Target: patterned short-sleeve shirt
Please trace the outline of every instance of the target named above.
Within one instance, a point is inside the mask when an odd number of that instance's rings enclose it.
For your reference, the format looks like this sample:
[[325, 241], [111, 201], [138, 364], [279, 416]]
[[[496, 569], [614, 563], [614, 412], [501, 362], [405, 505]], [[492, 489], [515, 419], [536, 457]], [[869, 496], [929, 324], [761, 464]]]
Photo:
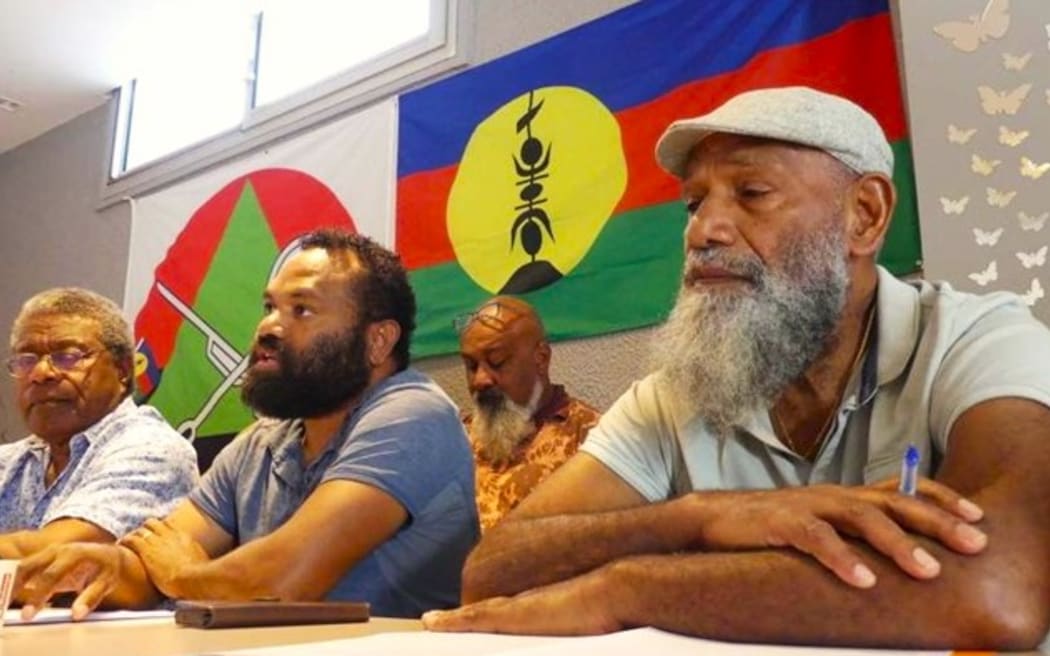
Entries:
[[124, 400], [112, 412], [84, 431], [73, 436], [70, 441], [70, 461], [49, 487], [44, 481], [50, 459], [49, 447], [42, 438], [31, 436], [10, 444], [0, 445], [0, 532], [38, 529], [55, 520], [69, 518], [91, 522], [118, 538], [142, 524], [147, 518], [165, 516], [198, 482], [197, 459], [192, 445], [174, 430], [154, 408], [137, 405], [129, 398]]
[[[522, 442], [508, 461], [494, 464], [485, 459], [475, 438], [470, 436], [475, 463], [476, 498], [482, 530], [486, 530], [494, 525], [516, 506], [543, 480], [575, 454], [591, 429], [599, 421], [600, 413], [588, 404], [569, 396], [561, 385], [555, 385], [550, 403], [536, 413], [534, 420], [538, 428], [535, 434]], [[467, 414], [462, 418], [469, 434], [473, 416]]]

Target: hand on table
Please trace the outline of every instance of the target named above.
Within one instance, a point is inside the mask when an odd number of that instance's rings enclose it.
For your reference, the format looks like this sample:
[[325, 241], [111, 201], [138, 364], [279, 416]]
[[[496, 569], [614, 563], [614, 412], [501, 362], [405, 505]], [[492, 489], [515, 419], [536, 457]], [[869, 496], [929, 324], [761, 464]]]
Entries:
[[119, 543], [134, 552], [142, 562], [150, 579], [156, 588], [169, 598], [181, 598], [185, 596], [180, 587], [181, 576], [193, 565], [208, 561], [209, 557], [200, 544], [187, 534], [171, 527], [164, 519], [149, 519], [142, 526], [123, 537]]
[[625, 628], [605, 607], [610, 596], [603, 586], [601, 569], [590, 574], [525, 592], [512, 597], [496, 597], [452, 610], [423, 613], [422, 621], [426, 630], [446, 632], [476, 632], [509, 633], [527, 635], [591, 635], [609, 633]]
[[702, 514], [700, 548], [706, 551], [722, 551], [768, 547], [791, 547], [810, 555], [850, 585], [865, 588], [875, 585], [877, 578], [855, 549], [846, 542], [844, 536], [859, 538], [894, 561], [905, 572], [918, 579], [934, 578], [940, 573], [940, 564], [911, 534], [926, 536], [959, 553], [974, 554], [983, 550], [987, 542], [987, 536], [971, 524], [983, 516], [981, 509], [944, 485], [928, 479], [920, 480], [916, 497], [898, 493], [896, 478], [864, 487], [821, 485], [736, 493], [697, 494]]
[[64, 592], [79, 592], [72, 606], [72, 620], [81, 620], [99, 605], [116, 586], [120, 579], [122, 563], [119, 547], [111, 544], [83, 543], [71, 543], [62, 545], [54, 545], [21, 560], [15, 584], [15, 595], [23, 600], [22, 617], [26, 621], [33, 618], [53, 595]]

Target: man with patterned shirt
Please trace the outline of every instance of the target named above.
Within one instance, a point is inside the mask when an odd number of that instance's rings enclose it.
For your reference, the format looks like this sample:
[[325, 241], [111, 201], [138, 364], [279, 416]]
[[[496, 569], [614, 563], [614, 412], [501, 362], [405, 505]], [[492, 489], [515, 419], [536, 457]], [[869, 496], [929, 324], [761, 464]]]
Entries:
[[32, 435], [17, 442], [0, 446], [0, 558], [20, 558], [54, 544], [76, 541], [108, 542], [120, 537], [151, 517], [163, 516], [196, 485], [198, 476], [193, 447], [169, 426], [154, 408], [136, 406], [131, 399], [134, 348], [127, 323], [115, 303], [93, 292], [75, 288], [57, 288], [40, 293], [26, 302], [13, 325], [7, 367], [15, 382], [17, 404]]
[[463, 420], [470, 438], [475, 460], [476, 495], [482, 530], [493, 526], [531, 492], [533, 488], [575, 453], [600, 414], [587, 403], [570, 397], [561, 385], [552, 385], [549, 376], [551, 350], [541, 320], [529, 304], [515, 297], [501, 296], [487, 301], [461, 321], [461, 352], [475, 413], [464, 413]]

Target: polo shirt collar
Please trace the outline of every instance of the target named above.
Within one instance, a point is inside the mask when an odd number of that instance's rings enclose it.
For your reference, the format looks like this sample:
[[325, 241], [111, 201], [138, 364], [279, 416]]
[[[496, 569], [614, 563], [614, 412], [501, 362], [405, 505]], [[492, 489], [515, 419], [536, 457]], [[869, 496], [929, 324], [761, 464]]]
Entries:
[[898, 378], [904, 371], [912, 356], [919, 333], [920, 319], [919, 291], [913, 285], [900, 281], [881, 266], [878, 268], [877, 317], [877, 334], [875, 343], [877, 348], [876, 382], [880, 387]]

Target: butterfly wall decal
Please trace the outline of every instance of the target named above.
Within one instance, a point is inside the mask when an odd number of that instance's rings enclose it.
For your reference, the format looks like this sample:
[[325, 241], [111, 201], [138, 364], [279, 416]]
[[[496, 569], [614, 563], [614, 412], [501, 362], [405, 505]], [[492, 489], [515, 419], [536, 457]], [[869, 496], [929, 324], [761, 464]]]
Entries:
[[1006, 126], [999, 126], [999, 133], [998, 140], [1000, 144], [1012, 147], [1016, 147], [1022, 143], [1028, 138], [1030, 132], [1026, 130], [1011, 131]]
[[970, 279], [978, 285], [984, 287], [989, 283], [998, 280], [997, 263], [993, 260], [988, 264], [984, 270], [969, 274], [968, 277]]
[[1013, 115], [1017, 113], [1031, 90], [1033, 84], [1025, 83], [1011, 90], [999, 91], [987, 86], [983, 85], [977, 87], [982, 109], [988, 115], [1002, 114]]
[[961, 214], [965, 211], [970, 198], [969, 196], [964, 196], [958, 199], [953, 199], [941, 196], [939, 200], [940, 200], [942, 207], [944, 213], [948, 215], [957, 215]]
[[1027, 291], [1020, 296], [1029, 307], [1034, 306], [1038, 300], [1044, 298], [1044, 291], [1038, 278], [1033, 278]]
[[992, 174], [997, 166], [1001, 164], [1001, 160], [982, 159], [978, 154], [972, 154], [971, 159], [971, 170], [975, 173], [986, 177]]
[[1016, 195], [1017, 191], [1001, 191], [991, 187], [987, 187], [986, 190], [987, 198], [987, 202], [990, 206], [1004, 208], [1010, 204]]
[[1028, 63], [1032, 56], [1031, 51], [1022, 55], [1015, 55], [1008, 53], [1002, 53], [1003, 67], [1007, 70], [1018, 71], [1023, 70]]
[[947, 125], [947, 138], [950, 143], [959, 144], [966, 144], [973, 136], [977, 132], [977, 128], [963, 129], [951, 124]]
[[1045, 264], [1048, 247], [1045, 245], [1036, 251], [1031, 253], [1021, 252], [1017, 252], [1016, 255], [1025, 269], [1033, 268], [1037, 266], [1041, 267]]
[[933, 31], [950, 42], [953, 47], [964, 52], [973, 52], [983, 43], [991, 39], [1001, 38], [1007, 31], [1010, 25], [1009, 6], [1009, 0], [989, 0], [981, 14], [969, 16], [965, 21], [949, 21], [938, 24], [933, 27]]
[[1035, 180], [1040, 178], [1050, 170], [1050, 162], [1036, 163], [1026, 157], [1021, 157], [1020, 164], [1020, 172], [1022, 176]]
[[1017, 215], [1020, 226], [1023, 231], [1041, 231], [1050, 217], [1050, 211], [1048, 211], [1036, 216], [1031, 216], [1022, 211]]
[[1003, 233], [1004, 229], [1001, 227], [993, 231], [985, 231], [978, 228], [973, 228], [973, 232], [977, 245], [982, 246], [994, 246], [998, 243], [999, 239]]

